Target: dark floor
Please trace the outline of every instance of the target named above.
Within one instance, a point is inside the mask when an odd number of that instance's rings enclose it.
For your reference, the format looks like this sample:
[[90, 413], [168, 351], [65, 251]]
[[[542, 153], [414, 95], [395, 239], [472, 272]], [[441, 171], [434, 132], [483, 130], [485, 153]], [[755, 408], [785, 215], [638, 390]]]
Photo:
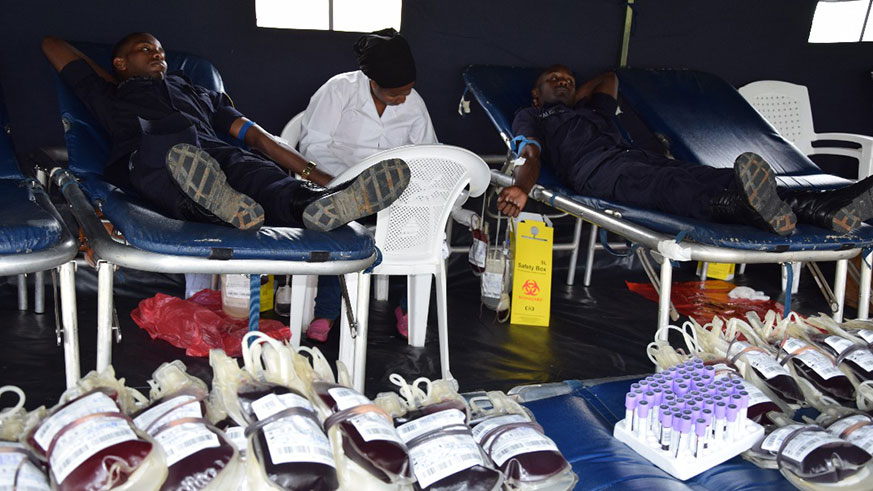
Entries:
[[[565, 285], [567, 254], [556, 254], [552, 291], [551, 322], [548, 328], [495, 323], [493, 312], [486, 310], [480, 315], [478, 278], [471, 275], [464, 255], [451, 256], [448, 283], [448, 314], [452, 374], [459, 380], [461, 391], [507, 389], [522, 384], [621, 376], [651, 372], [653, 367], [645, 355], [645, 347], [652, 339], [658, 306], [628, 291], [624, 281], [646, 281], [641, 269], [628, 261], [599, 252], [592, 287], [581, 287], [583, 267], [578, 268], [576, 286]], [[64, 389], [63, 351], [56, 345], [51, 295], [46, 296], [47, 314], [18, 311], [14, 277], [0, 284], [0, 386], [13, 383], [26, 391], [28, 408], [53, 404]], [[153, 274], [124, 270], [115, 273], [115, 299], [124, 339], [113, 348], [113, 365], [118, 376], [126, 378], [128, 385], [146, 390], [146, 380], [162, 362], [181, 358], [192, 373], [209, 381], [212, 373], [205, 359], [185, 357], [184, 352], [162, 341], [154, 341], [130, 319], [130, 312], [139, 301], [158, 292], [181, 295], [184, 289], [182, 276]], [[368, 348], [366, 391], [368, 395], [392, 388], [386, 378], [394, 371], [409, 378], [439, 376], [438, 344], [436, 338], [435, 301], [431, 301], [427, 347], [420, 349], [409, 347], [394, 329], [393, 302], [400, 293], [402, 278], [392, 278], [389, 302], [373, 302], [370, 314], [370, 340]], [[78, 325], [83, 374], [96, 365], [96, 277], [91, 267], [80, 265], [77, 275]], [[735, 281], [778, 296], [778, 265], [756, 265]], [[793, 297], [794, 310], [812, 315], [827, 308], [809, 274], [802, 277], [801, 292]], [[335, 359], [339, 336], [336, 328], [321, 347], [329, 359]], [[685, 264], [673, 274], [676, 281], [693, 280], [694, 264]], [[824, 266], [826, 274], [832, 275], [832, 267]]]

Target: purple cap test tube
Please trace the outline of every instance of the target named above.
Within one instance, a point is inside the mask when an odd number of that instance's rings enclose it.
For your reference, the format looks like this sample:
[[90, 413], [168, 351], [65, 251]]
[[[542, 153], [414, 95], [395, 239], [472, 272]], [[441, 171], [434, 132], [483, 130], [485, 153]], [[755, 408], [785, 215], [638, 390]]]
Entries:
[[735, 404], [727, 404], [726, 416], [727, 420], [725, 436], [724, 435], [725, 440], [733, 440], [736, 438], [737, 432], [739, 429], [737, 426], [738, 419], [739, 409]]
[[636, 420], [637, 422], [635, 430], [638, 437], [642, 440], [646, 440], [648, 425], [648, 419], [650, 404], [647, 400], [642, 400], [637, 404], [636, 413]]
[[717, 402], [714, 409], [715, 421], [713, 425], [714, 429], [714, 437], [717, 442], [723, 439], [723, 434], [724, 430], [727, 406], [724, 402], [720, 401], [721, 402]]
[[641, 399], [637, 393], [633, 392], [627, 392], [625, 401], [626, 413], [625, 419], [627, 422], [628, 427], [630, 431], [634, 431], [634, 420], [635, 410], [638, 403]]

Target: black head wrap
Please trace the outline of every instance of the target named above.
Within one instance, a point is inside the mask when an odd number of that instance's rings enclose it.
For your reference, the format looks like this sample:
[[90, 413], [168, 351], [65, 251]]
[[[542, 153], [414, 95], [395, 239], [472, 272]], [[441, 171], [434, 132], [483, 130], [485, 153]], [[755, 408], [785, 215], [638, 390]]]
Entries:
[[364, 35], [357, 40], [353, 48], [356, 55], [360, 69], [371, 79], [383, 88], [394, 88], [401, 87], [415, 81], [416, 75], [415, 64], [407, 41], [393, 28], [389, 28]]

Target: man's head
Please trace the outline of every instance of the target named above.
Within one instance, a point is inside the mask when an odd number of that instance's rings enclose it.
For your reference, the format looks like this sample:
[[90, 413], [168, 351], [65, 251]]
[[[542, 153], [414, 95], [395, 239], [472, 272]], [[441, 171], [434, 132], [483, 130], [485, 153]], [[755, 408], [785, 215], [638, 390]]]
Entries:
[[395, 105], [402, 104], [410, 93], [415, 84], [416, 72], [414, 60], [407, 41], [391, 27], [365, 35], [358, 39], [353, 47], [361, 70], [370, 78], [370, 85], [373, 96], [386, 105]]
[[114, 72], [119, 80], [124, 80], [134, 77], [140, 77], [163, 78], [166, 72], [167, 65], [164, 59], [165, 54], [161, 43], [151, 34], [143, 32], [135, 32], [127, 35], [116, 43], [112, 51], [112, 63]]
[[576, 90], [575, 79], [572, 72], [567, 66], [556, 64], [547, 68], [540, 73], [531, 92], [533, 106], [538, 107], [542, 107], [547, 104], [562, 103], [568, 106], [573, 106], [575, 101], [575, 94]]

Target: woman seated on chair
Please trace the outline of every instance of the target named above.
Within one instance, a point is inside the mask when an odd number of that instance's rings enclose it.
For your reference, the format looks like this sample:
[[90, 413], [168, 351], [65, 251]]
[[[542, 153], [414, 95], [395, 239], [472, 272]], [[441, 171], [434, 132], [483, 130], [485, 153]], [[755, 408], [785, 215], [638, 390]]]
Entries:
[[[306, 159], [317, 161], [320, 169], [335, 176], [375, 153], [404, 145], [438, 143], [423, 99], [414, 89], [416, 74], [415, 64], [407, 41], [393, 29], [388, 28], [365, 35], [357, 40], [353, 47], [360, 69], [356, 71], [338, 74], [327, 81], [312, 97], [303, 117], [299, 149]], [[340, 300], [338, 282], [336, 276], [321, 276], [319, 280], [314, 319], [306, 332], [308, 338], [324, 342], [332, 325], [340, 313]], [[405, 293], [395, 311], [398, 331], [406, 338], [408, 332]]]

